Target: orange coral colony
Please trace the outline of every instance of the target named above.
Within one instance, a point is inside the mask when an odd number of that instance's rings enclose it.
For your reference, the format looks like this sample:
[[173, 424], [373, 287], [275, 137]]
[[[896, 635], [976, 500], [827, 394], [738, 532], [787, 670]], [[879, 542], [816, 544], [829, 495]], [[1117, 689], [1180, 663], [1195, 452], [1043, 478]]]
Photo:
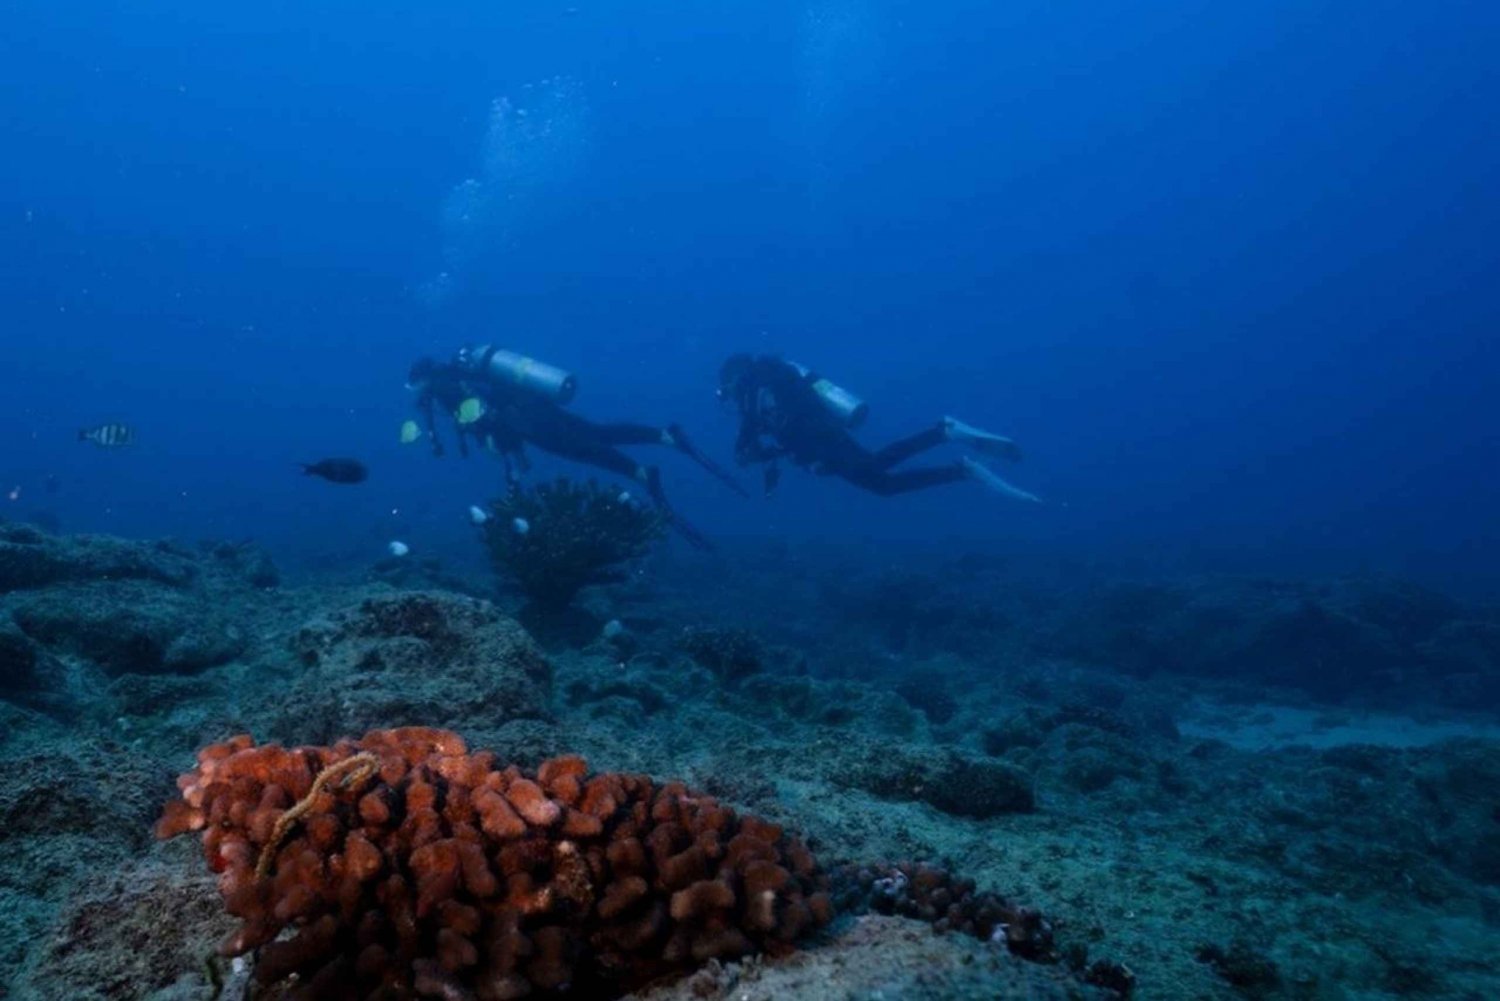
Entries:
[[798, 937], [830, 920], [830, 903], [810, 852], [776, 825], [737, 813], [676, 783], [660, 785], [641, 775], [589, 774], [581, 757], [552, 758], [532, 774], [497, 763], [491, 752], [469, 753], [462, 739], [449, 731], [415, 727], [376, 731], [326, 747], [258, 746], [246, 735], [201, 750], [197, 768], [178, 779], [182, 797], [168, 804], [156, 832], [163, 839], [198, 830], [228, 912], [243, 922], [220, 946], [227, 957], [259, 949], [254, 975], [264, 985], [295, 981], [297, 996], [311, 999], [436, 998], [505, 1001], [534, 994], [610, 996], [716, 957], [787, 951]]

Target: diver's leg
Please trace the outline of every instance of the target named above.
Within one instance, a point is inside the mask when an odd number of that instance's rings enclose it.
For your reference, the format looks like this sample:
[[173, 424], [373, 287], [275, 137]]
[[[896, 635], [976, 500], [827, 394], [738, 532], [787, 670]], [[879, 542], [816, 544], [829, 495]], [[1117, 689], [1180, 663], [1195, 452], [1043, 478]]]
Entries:
[[668, 429], [648, 425], [624, 422], [608, 423], [585, 422], [588, 426], [591, 434], [601, 443], [614, 446], [631, 445], [674, 445]]
[[702, 550], [709, 550], [713, 548], [707, 537], [686, 520], [670, 505], [661, 486], [659, 470], [655, 466], [647, 468], [645, 481], [650, 495], [657, 507], [663, 514], [671, 527], [675, 530], [691, 545]]
[[741, 496], [748, 497], [749, 493], [733, 476], [698, 450], [688, 438], [679, 425], [674, 423], [665, 428], [631, 423], [596, 424], [584, 421], [590, 434], [598, 441], [611, 446], [634, 445], [660, 445], [672, 447], [698, 464], [710, 474], [724, 483]]
[[628, 475], [644, 484], [653, 503], [666, 519], [668, 524], [695, 548], [708, 550], [713, 547], [706, 537], [679, 514], [668, 501], [661, 483], [660, 470], [654, 466], [643, 466], [613, 448], [601, 448], [596, 453], [600, 459], [593, 464], [602, 465], [606, 452], [612, 457], [608, 460], [619, 472], [623, 463], [632, 467]]
[[961, 463], [949, 466], [929, 467], [906, 471], [889, 472], [882, 468], [870, 466], [835, 474], [854, 485], [879, 496], [889, 497], [964, 481], [973, 477]]
[[614, 447], [605, 438], [601, 426], [555, 406], [549, 405], [530, 414], [531, 419], [522, 430], [523, 437], [530, 444], [547, 453], [630, 478], [639, 478], [645, 474], [637, 462]]
[[877, 469], [886, 470], [920, 453], [946, 443], [949, 439], [944, 424], [939, 424], [917, 433], [890, 443], [873, 453], [871, 460]]
[[712, 476], [741, 496], [748, 498], [751, 494], [734, 476], [702, 452], [694, 445], [680, 426], [674, 422], [667, 427], [663, 433], [662, 443], [672, 447], [695, 462]]
[[645, 467], [619, 450], [592, 440], [582, 440], [577, 434], [544, 442], [539, 440], [533, 442], [536, 446], [557, 456], [605, 470], [644, 484], [653, 502], [667, 519], [670, 525], [695, 547], [704, 549], [711, 548], [706, 538], [678, 515], [668, 502], [661, 485], [660, 475], [656, 467]]
[[593, 442], [569, 442], [558, 447], [546, 447], [546, 450], [560, 457], [604, 470], [626, 478], [647, 482], [648, 470], [633, 458], [610, 446]]

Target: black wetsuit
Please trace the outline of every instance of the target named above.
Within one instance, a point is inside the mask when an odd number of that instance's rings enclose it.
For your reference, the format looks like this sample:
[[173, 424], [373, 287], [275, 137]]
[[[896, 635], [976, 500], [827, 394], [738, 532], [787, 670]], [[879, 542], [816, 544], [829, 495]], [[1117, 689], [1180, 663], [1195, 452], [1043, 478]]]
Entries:
[[942, 423], [872, 451], [859, 444], [836, 415], [826, 408], [806, 374], [779, 358], [764, 356], [754, 358], [732, 387], [726, 387], [741, 415], [741, 424], [734, 449], [740, 464], [767, 463], [767, 491], [777, 482], [776, 460], [783, 457], [820, 475], [836, 476], [879, 496], [891, 496], [962, 481], [970, 477], [961, 463], [896, 471], [891, 468], [948, 440]]
[[435, 455], [442, 456], [444, 450], [437, 432], [437, 415], [439, 411], [454, 418], [458, 450], [461, 455], [467, 457], [466, 428], [457, 422], [456, 414], [463, 401], [475, 395], [465, 378], [465, 374], [458, 366], [449, 364], [438, 366], [426, 375], [415, 404], [422, 417], [426, 433]]
[[488, 409], [476, 426], [476, 432], [484, 437], [488, 446], [495, 439], [514, 445], [513, 449], [491, 445], [496, 451], [519, 451], [522, 444], [529, 444], [552, 455], [578, 462], [646, 483], [659, 503], [665, 501], [652, 470], [619, 450], [619, 446], [668, 444], [663, 428], [631, 423], [599, 423], [588, 420], [537, 394], [524, 391], [488, 387], [483, 397]]

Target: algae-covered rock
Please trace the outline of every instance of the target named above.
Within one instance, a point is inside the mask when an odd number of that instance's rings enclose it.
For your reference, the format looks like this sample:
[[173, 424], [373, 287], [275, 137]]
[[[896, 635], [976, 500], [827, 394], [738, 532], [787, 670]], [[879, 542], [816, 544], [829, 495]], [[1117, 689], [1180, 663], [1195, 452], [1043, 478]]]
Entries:
[[981, 742], [985, 752], [999, 758], [1018, 748], [1033, 748], [1041, 745], [1052, 728], [1049, 716], [1041, 710], [1034, 707], [1028, 707], [1006, 717], [995, 724], [984, 729], [981, 733]]
[[898, 917], [867, 915], [854, 919], [817, 947], [777, 959], [752, 959], [732, 964], [710, 963], [696, 974], [673, 983], [654, 986], [630, 997], [643, 1001], [865, 1001], [992, 1001], [1024, 998], [1028, 1001], [1104, 1001], [1120, 995], [1082, 982], [1076, 974], [1062, 966], [1029, 962], [1004, 949], [966, 935], [938, 933], [927, 923]]
[[1280, 975], [1275, 963], [1249, 942], [1239, 938], [1226, 948], [1213, 943], [1200, 945], [1195, 951], [1195, 959], [1211, 967], [1227, 983], [1249, 997], [1263, 996], [1278, 986]]
[[1032, 812], [1035, 808], [1035, 798], [1030, 778], [1017, 769], [998, 761], [968, 759], [955, 754], [947, 756], [939, 768], [934, 769], [919, 798], [936, 808], [952, 815], [977, 819], [987, 819], [1007, 814]]
[[11, 696], [22, 695], [36, 690], [41, 686], [38, 671], [38, 654], [33, 643], [19, 630], [11, 626], [0, 624], [0, 696]]
[[211, 877], [181, 875], [175, 867], [150, 862], [134, 864], [118, 875], [106, 875], [68, 900], [46, 939], [38, 944], [39, 960], [21, 976], [17, 997], [67, 998], [71, 1001], [105, 1001], [117, 998], [189, 999], [221, 996], [216, 984], [230, 979], [231, 963], [216, 957], [215, 943], [233, 929], [233, 921], [219, 908]]
[[184, 586], [194, 578], [198, 570], [192, 557], [165, 543], [144, 544], [103, 536], [54, 536], [27, 525], [0, 525], [0, 594], [73, 581], [138, 579], [155, 581], [174, 586]]
[[237, 580], [256, 588], [274, 588], [280, 584], [280, 573], [270, 555], [263, 547], [251, 542], [218, 542], [204, 544], [200, 547], [212, 573]]
[[765, 668], [768, 652], [759, 637], [749, 630], [738, 628], [707, 626], [691, 626], [684, 629], [677, 639], [677, 646], [698, 664], [712, 671], [722, 679], [729, 681], [737, 680], [758, 672]]
[[1450, 866], [1483, 883], [1500, 885], [1500, 747], [1492, 742], [1463, 740], [1453, 742], [1444, 748], [1426, 753], [1416, 769], [1416, 785], [1439, 828], [1432, 838], [1432, 848]]
[[1053, 751], [1058, 777], [1070, 787], [1082, 793], [1101, 792], [1121, 779], [1141, 779], [1150, 761], [1133, 742], [1116, 733], [1092, 730], [1074, 725], [1067, 733], [1061, 734]]
[[192, 593], [185, 593], [140, 581], [90, 583], [49, 588], [13, 607], [12, 620], [30, 639], [54, 651], [84, 658], [111, 675], [130, 673], [189, 673], [232, 660], [247, 646], [245, 632], [215, 605]]
[[[1484, 705], [1500, 702], [1500, 647], [1482, 623], [1460, 627], [1473, 613], [1456, 601], [1414, 585], [1376, 578], [1350, 578], [1315, 582], [1229, 577], [1205, 577], [1169, 582], [1118, 582], [1074, 598], [1070, 609], [1035, 643], [1040, 652], [1143, 674], [1165, 671], [1298, 689], [1323, 699], [1434, 699], [1473, 706], [1476, 695]], [[1468, 675], [1468, 686], [1431, 683], [1448, 675]]]
[[971, 759], [955, 753], [942, 751], [924, 752], [903, 748], [865, 756], [853, 767], [836, 777], [841, 783], [887, 799], [923, 802], [945, 813], [971, 819], [987, 819], [1008, 814], [1032, 812], [1036, 805], [1032, 782], [1024, 772], [1000, 761]]
[[396, 724], [450, 726], [472, 732], [487, 732], [509, 720], [547, 717], [552, 668], [522, 627], [489, 602], [443, 592], [383, 592], [309, 622], [291, 637], [291, 651], [307, 670], [289, 689], [278, 713], [277, 735], [299, 744]]

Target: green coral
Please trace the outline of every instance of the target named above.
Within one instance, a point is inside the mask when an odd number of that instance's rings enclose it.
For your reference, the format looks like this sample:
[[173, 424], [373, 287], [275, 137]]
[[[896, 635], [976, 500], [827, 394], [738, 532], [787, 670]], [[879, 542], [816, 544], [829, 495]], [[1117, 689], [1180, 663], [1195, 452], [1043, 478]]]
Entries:
[[491, 505], [491, 518], [483, 526], [483, 537], [493, 567], [503, 578], [512, 581], [538, 609], [559, 610], [567, 607], [583, 587], [622, 581], [627, 564], [645, 555], [665, 533], [666, 520], [661, 513], [593, 480], [581, 483], [561, 477], [530, 489], [518, 487]]

